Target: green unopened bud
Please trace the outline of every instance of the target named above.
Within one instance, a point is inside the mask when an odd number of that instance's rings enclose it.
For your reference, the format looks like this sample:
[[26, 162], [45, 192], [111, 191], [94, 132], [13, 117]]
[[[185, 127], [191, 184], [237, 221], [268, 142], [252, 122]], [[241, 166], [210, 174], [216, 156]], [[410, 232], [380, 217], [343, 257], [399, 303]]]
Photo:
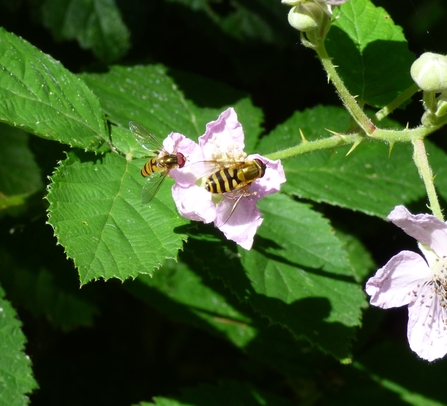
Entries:
[[314, 3], [308, 2], [310, 3], [302, 3], [295, 6], [290, 10], [288, 16], [288, 20], [291, 26], [300, 31], [305, 32], [311, 31], [317, 29], [323, 22], [327, 18], [324, 12], [321, 7]]
[[447, 56], [428, 52], [421, 55], [413, 64], [410, 71], [412, 77], [415, 82], [423, 91], [436, 93], [441, 92], [445, 89], [447, 89]]
[[447, 112], [447, 90], [443, 90], [437, 99], [437, 106], [436, 115], [437, 117], [441, 117], [445, 115]]

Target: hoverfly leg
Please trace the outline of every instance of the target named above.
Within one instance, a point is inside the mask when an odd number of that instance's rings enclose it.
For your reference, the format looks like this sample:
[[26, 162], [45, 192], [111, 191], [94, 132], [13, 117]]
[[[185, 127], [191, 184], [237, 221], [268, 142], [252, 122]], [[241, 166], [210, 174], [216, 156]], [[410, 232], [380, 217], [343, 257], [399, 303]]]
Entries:
[[[225, 199], [219, 204], [216, 207], [217, 214], [216, 218], [219, 218], [215, 222], [216, 227], [220, 228], [229, 222], [236, 210], [242, 198], [248, 195], [244, 192], [242, 193], [234, 194], [229, 198], [227, 193], [227, 198]], [[237, 213], [238, 215], [234, 217], [238, 223], [244, 217], [242, 213]]]

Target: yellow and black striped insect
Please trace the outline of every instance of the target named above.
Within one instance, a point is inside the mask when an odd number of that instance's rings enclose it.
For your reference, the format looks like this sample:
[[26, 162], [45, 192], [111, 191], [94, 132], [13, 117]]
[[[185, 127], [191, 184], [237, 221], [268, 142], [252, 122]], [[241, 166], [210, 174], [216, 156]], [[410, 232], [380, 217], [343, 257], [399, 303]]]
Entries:
[[266, 166], [260, 159], [255, 159], [252, 161], [247, 161], [239, 162], [227, 167], [225, 167], [213, 173], [205, 181], [204, 188], [211, 193], [220, 194], [231, 192], [241, 189], [245, 189], [253, 182], [258, 179], [264, 177]]
[[186, 158], [182, 153], [174, 151], [173, 153], [169, 153], [163, 148], [162, 144], [139, 123], [132, 121], [129, 122], [129, 127], [139, 144], [153, 156], [144, 166], [141, 171], [142, 176], [147, 178], [147, 182], [143, 188], [141, 197], [143, 204], [148, 203], [152, 200], [160, 188], [162, 183], [171, 169], [182, 168], [186, 162]]
[[219, 227], [227, 223], [243, 197], [250, 196], [249, 188], [252, 183], [264, 176], [266, 168], [266, 164], [259, 159], [255, 159], [251, 161], [245, 161], [233, 163], [214, 163], [222, 167], [210, 175], [203, 180], [203, 185], [208, 192], [221, 196], [221, 200], [230, 199], [235, 202], [231, 204], [227, 203], [220, 208], [218, 204], [218, 212], [220, 212], [219, 221], [215, 226]]

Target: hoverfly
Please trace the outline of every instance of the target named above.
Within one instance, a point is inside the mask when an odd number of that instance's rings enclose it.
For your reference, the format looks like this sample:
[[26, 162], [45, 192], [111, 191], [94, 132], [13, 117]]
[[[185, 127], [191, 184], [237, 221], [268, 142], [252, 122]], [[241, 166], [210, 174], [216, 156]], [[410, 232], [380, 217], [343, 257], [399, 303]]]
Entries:
[[232, 163], [227, 163], [217, 162], [214, 164], [224, 166], [210, 175], [203, 180], [203, 185], [207, 191], [216, 195], [220, 195], [222, 200], [226, 198], [234, 200], [234, 204], [225, 204], [222, 209], [221, 215], [222, 223], [216, 224], [217, 228], [226, 224], [237, 207], [242, 197], [247, 197], [251, 195], [248, 191], [250, 184], [264, 176], [266, 168], [266, 164], [259, 159], [255, 159], [251, 161], [244, 161]]
[[141, 171], [142, 176], [147, 178], [146, 184], [143, 188], [141, 197], [143, 204], [149, 203], [154, 197], [160, 188], [162, 183], [171, 169], [182, 168], [186, 162], [186, 158], [182, 153], [178, 152], [170, 153], [165, 150], [159, 141], [140, 124], [131, 120], [129, 123], [129, 127], [139, 144], [153, 156], [144, 166]]
[[245, 189], [253, 182], [258, 179], [264, 177], [266, 166], [260, 159], [255, 159], [252, 161], [247, 161], [239, 162], [227, 167], [225, 167], [210, 175], [205, 181], [205, 189], [211, 193], [220, 194], [231, 192], [241, 189]]

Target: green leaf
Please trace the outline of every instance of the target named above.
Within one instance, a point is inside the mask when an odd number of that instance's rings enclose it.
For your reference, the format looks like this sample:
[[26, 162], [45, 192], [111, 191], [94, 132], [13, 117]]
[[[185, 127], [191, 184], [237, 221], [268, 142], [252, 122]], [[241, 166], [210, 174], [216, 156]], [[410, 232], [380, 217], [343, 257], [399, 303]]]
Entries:
[[96, 56], [106, 62], [111, 62], [120, 58], [127, 52], [130, 46], [130, 33], [122, 20], [120, 12], [116, 5], [114, 0], [46, 0], [42, 6], [42, 10], [44, 23], [52, 32], [57, 39], [69, 40], [76, 39], [82, 48], [87, 49], [91, 49]]
[[27, 405], [29, 399], [25, 396], [38, 387], [32, 376], [31, 362], [28, 356], [23, 352], [26, 340], [24, 335], [21, 330], [21, 324], [18, 319], [15, 311], [9, 302], [4, 299], [5, 293], [0, 286], [0, 363], [1, 367], [0, 372], [0, 405]]
[[[367, 348], [363, 350], [353, 365], [354, 369], [351, 373], [350, 381], [355, 383], [355, 391], [351, 382], [350, 388], [346, 387], [340, 391], [334, 404], [334, 396], [330, 400], [331, 404], [341, 405], [352, 404], [378, 404], [374, 402], [369, 403], [372, 398], [379, 401], [383, 404], [392, 404], [434, 406], [441, 406], [446, 404], [446, 395], [444, 390], [445, 362], [429, 363], [415, 356], [406, 343], [404, 345], [405, 334], [402, 330], [401, 340], [371, 340]], [[369, 379], [358, 379], [361, 374], [367, 374]], [[399, 360], [399, 362], [384, 362], [384, 360]], [[401, 365], [405, 365], [404, 370]]]
[[142, 402], [138, 403], [138, 405], [136, 406], [183, 406], [181, 405], [187, 406], [182, 403], [176, 400], [164, 398], [157, 397], [155, 398], [154, 399], [155, 403]]
[[32, 267], [18, 262], [6, 249], [0, 248], [0, 260], [3, 266], [0, 270], [0, 278], [2, 286], [7, 290], [9, 298], [16, 304], [25, 307], [35, 318], [43, 316], [55, 326], [63, 330], [68, 331], [80, 326], [92, 326], [94, 318], [99, 314], [99, 308], [86, 298], [86, 289], [80, 290], [76, 281], [72, 281], [65, 271], [61, 276], [60, 268], [53, 272], [36, 264]]
[[210, 3], [205, 0], [167, 0], [171, 2], [179, 3], [186, 7], [190, 8], [196, 12], [199, 11], [206, 13], [207, 17], [227, 35], [240, 41], [253, 40], [266, 43], [285, 43], [284, 37], [287, 37], [288, 27], [283, 23], [284, 19], [284, 7], [279, 3], [273, 3], [268, 0], [258, 0], [247, 2], [235, 1], [230, 4], [226, 4]]
[[366, 103], [376, 107], [383, 107], [396, 97], [404, 90], [413, 84], [410, 74], [410, 67], [415, 58], [409, 49], [401, 27], [395, 25], [385, 10], [372, 4], [370, 0], [347, 1], [341, 8], [339, 17], [332, 26], [326, 42], [327, 50], [349, 90], [351, 94], [355, 95], [360, 104]]
[[[86, 82], [97, 95], [109, 119], [113, 122], [127, 128], [129, 120], [137, 121], [149, 130], [156, 137], [163, 138], [171, 132], [179, 132], [195, 140], [204, 133], [208, 122], [217, 120], [218, 116], [227, 108], [231, 106], [237, 111], [239, 120], [243, 126], [246, 137], [246, 149], [248, 153], [252, 152], [262, 130], [261, 124], [263, 120], [262, 111], [254, 105], [243, 93], [235, 91], [220, 83], [183, 72], [176, 71], [173, 79], [163, 65], [149, 65], [145, 66], [126, 67], [114, 66], [106, 74], [86, 74], [82, 76]], [[198, 108], [196, 103], [209, 104], [211, 99], [216, 104], [218, 99], [227, 101], [221, 107], [209, 108]], [[187, 99], [181, 89], [185, 89], [194, 100]]]
[[[283, 191], [312, 200], [361, 211], [367, 214], [385, 217], [396, 205], [410, 203], [424, 196], [424, 189], [412, 160], [411, 146], [404, 144], [395, 144], [391, 154], [388, 146], [380, 142], [366, 142], [359, 146], [346, 157], [349, 147], [314, 152], [289, 159], [283, 160], [287, 181], [282, 187]], [[329, 106], [319, 106], [313, 109], [295, 113], [289, 120], [279, 126], [260, 142], [259, 149], [261, 153], [268, 153], [301, 144], [300, 128], [307, 140], [312, 141], [328, 135], [327, 129], [343, 133], [349, 127], [349, 116], [343, 109]]]
[[335, 229], [337, 237], [344, 243], [344, 247], [348, 254], [350, 263], [353, 269], [357, 282], [362, 283], [372, 272], [376, 268], [376, 264], [372, 258], [371, 254], [362, 243], [361, 241], [352, 234], [346, 233], [338, 229]]
[[59, 241], [65, 248], [67, 255], [72, 258], [79, 270], [82, 285], [93, 279], [115, 277], [122, 280], [135, 277], [140, 273], [152, 274], [154, 269], [162, 264], [166, 258], [175, 258], [178, 250], [186, 237], [181, 227], [188, 222], [178, 216], [169, 187], [171, 183], [168, 179], [149, 205], [141, 205], [141, 189], [146, 181], [141, 177], [140, 170], [147, 160], [138, 160], [128, 161], [121, 156], [110, 153], [99, 159], [72, 152], [53, 175], [48, 198], [50, 203], [49, 220]]
[[111, 121], [127, 128], [130, 120], [137, 121], [147, 128], [155, 136], [161, 138], [174, 131], [179, 132], [190, 138], [203, 134], [204, 128], [199, 127], [194, 107], [185, 98], [174, 82], [166, 73], [167, 69], [159, 65], [153, 66], [141, 66], [129, 67], [113, 66], [107, 74], [84, 74], [82, 77], [99, 98], [106, 114]]
[[28, 197], [39, 190], [43, 190], [44, 185], [41, 178], [40, 169], [35, 161], [34, 156], [28, 146], [28, 134], [18, 129], [3, 125], [0, 125], [0, 209], [18, 205], [23, 205]]
[[346, 253], [325, 219], [305, 205], [294, 201], [285, 195], [271, 195], [257, 203], [264, 217], [264, 221], [257, 234], [253, 248], [249, 251], [241, 250], [237, 253], [233, 251], [233, 245], [214, 241], [202, 232], [196, 237], [192, 236], [185, 248], [186, 253], [192, 250], [188, 261], [195, 269], [203, 267], [212, 275], [221, 278], [239, 299], [248, 303], [271, 323], [285, 327], [297, 337], [303, 337], [323, 350], [339, 358], [349, 357], [350, 340], [354, 337], [355, 328], [360, 322], [361, 310], [366, 304], [363, 292], [357, 285]]
[[211, 279], [209, 275], [201, 269], [192, 270], [185, 263], [169, 260], [152, 278], [141, 274], [135, 282], [125, 284], [126, 288], [137, 296], [143, 301], [172, 318], [192, 325], [231, 342], [238, 347], [244, 347], [257, 336], [258, 330], [253, 324], [251, 309], [245, 304], [238, 303], [230, 292], [224, 288], [221, 281], [216, 279]]
[[252, 385], [244, 384], [238, 382], [224, 381], [217, 386], [211, 385], [203, 385], [193, 388], [185, 388], [182, 394], [175, 400], [158, 397], [154, 398], [156, 406], [185, 406], [189, 405], [200, 406], [226, 406], [230, 405], [259, 406], [269, 405], [280, 406], [292, 406], [292, 403], [275, 395], [259, 389]]
[[21, 127], [30, 132], [45, 138], [59, 141], [74, 146], [91, 150], [97, 150], [102, 146], [104, 150], [108, 148], [108, 136], [100, 106], [97, 99], [83, 81], [65, 69], [61, 64], [20, 38], [0, 28], [0, 47], [3, 51], [0, 55], [0, 96], [3, 101], [0, 105], [0, 120], [12, 125]]
[[[174, 320], [186, 323], [232, 343], [258, 362], [276, 369], [294, 379], [303, 374], [299, 366], [303, 361], [303, 354], [310, 351], [308, 342], [298, 341], [286, 330], [267, 321], [258, 314], [254, 313], [250, 303], [242, 302], [228, 289], [224, 287], [221, 280], [211, 277], [217, 264], [243, 273], [237, 254], [226, 248], [222, 252], [222, 246], [219, 242], [191, 251], [195, 244], [187, 243], [184, 252], [180, 252], [180, 257], [189, 263], [181, 261], [177, 263], [171, 260], [166, 261], [163, 267], [151, 277], [141, 275], [134, 281], [125, 283], [124, 287], [145, 303]], [[193, 238], [207, 240], [206, 226], [201, 226], [205, 230]], [[204, 265], [200, 265], [200, 259], [204, 261]], [[208, 267], [212, 269], [210, 275]]]
[[306, 205], [295, 202], [283, 195], [273, 195], [261, 201], [258, 205], [265, 218], [264, 222], [258, 233], [257, 245], [254, 250], [246, 251], [240, 250], [249, 285], [238, 287], [239, 296], [249, 300], [253, 307], [269, 318], [272, 322], [281, 324], [297, 336], [304, 336], [312, 343], [339, 358], [349, 357], [350, 340], [354, 337], [355, 327], [360, 325], [361, 310], [366, 304], [364, 295], [360, 287], [356, 285], [352, 269], [341, 242], [336, 238], [328, 222]]

